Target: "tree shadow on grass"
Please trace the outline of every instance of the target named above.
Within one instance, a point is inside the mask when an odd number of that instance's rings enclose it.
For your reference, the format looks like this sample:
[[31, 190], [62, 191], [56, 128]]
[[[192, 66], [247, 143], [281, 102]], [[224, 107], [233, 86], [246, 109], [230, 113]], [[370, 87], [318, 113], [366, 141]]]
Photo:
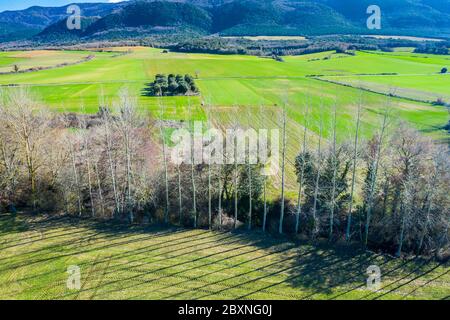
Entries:
[[4, 214], [0, 215], [0, 235], [2, 236], [15, 233], [24, 232], [28, 231], [29, 227], [27, 224], [17, 218], [17, 215], [7, 215]]

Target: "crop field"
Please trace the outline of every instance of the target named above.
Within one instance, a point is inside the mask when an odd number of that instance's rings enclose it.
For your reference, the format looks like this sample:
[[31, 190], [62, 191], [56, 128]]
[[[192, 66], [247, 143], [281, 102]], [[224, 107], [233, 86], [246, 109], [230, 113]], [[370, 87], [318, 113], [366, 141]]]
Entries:
[[426, 101], [433, 102], [439, 99], [446, 101], [450, 101], [450, 93], [449, 84], [450, 74], [443, 74], [439, 75], [423, 75], [387, 76], [360, 76], [356, 77], [352, 76], [346, 77], [325, 77], [325, 79], [336, 83], [349, 85], [360, 88], [386, 94], [392, 93], [399, 96], [421, 101]]
[[[450, 298], [450, 274], [448, 266], [420, 258], [397, 259], [362, 251], [357, 248], [330, 247], [320, 244], [312, 245], [284, 239], [271, 239], [258, 232], [248, 233], [235, 232], [231, 233], [138, 226], [128, 226], [68, 218], [0, 215], [0, 299], [247, 299], [432, 299], [437, 300]], [[368, 290], [366, 283], [368, 266], [377, 264], [381, 268], [383, 275], [380, 288]], [[81, 289], [73, 292], [66, 287], [69, 266], [79, 266], [81, 273]]]
[[[449, 95], [450, 77], [437, 74], [449, 61], [444, 55], [431, 57], [403, 52], [390, 54], [358, 52], [353, 56], [330, 52], [294, 57], [286, 57], [284, 64], [271, 59], [248, 56], [229, 56], [198, 54], [163, 53], [158, 49], [135, 47], [129, 53], [120, 55], [109, 52], [90, 52], [96, 56], [93, 60], [60, 68], [20, 74], [0, 75], [0, 85], [6, 86], [10, 85], [27, 87], [46, 104], [59, 111], [73, 111], [96, 112], [101, 97], [108, 103], [112, 103], [120, 89], [124, 87], [138, 97], [141, 108], [156, 111], [162, 103], [167, 111], [165, 117], [178, 119], [190, 117], [186, 106], [199, 107], [201, 100], [212, 106], [210, 115], [224, 107], [266, 107], [288, 105], [290, 118], [300, 125], [304, 125], [303, 109], [309, 104], [312, 120], [307, 128], [318, 134], [317, 122], [322, 116], [325, 123], [331, 105], [337, 104], [339, 114], [339, 127], [343, 130], [352, 126], [356, 103], [361, 96], [360, 90], [321, 81], [310, 77], [319, 75], [338, 76], [340, 81], [363, 74], [377, 74], [381, 83], [397, 87], [401, 90], [413, 90], [416, 85], [425, 96], [439, 95], [445, 97]], [[367, 112], [367, 125], [362, 128], [367, 135], [373, 132], [373, 123], [387, 103], [396, 117], [409, 122], [419, 129], [429, 132], [438, 137], [445, 134], [440, 128], [447, 122], [448, 114], [445, 108], [399, 99], [392, 99], [388, 102], [385, 96], [366, 92], [362, 96]], [[154, 98], [141, 96], [142, 88], [158, 73], [188, 73], [197, 77], [202, 97], [180, 97]], [[78, 59], [88, 52], [61, 52], [57, 55], [54, 51], [40, 52], [34, 55], [28, 51], [21, 54], [33, 57], [33, 65], [46, 65], [53, 59], [59, 64], [65, 55], [69, 59]], [[14, 63], [9, 59], [18, 59], [19, 53], [3, 53], [0, 59], [2, 65]], [[203, 119], [205, 115], [201, 112], [189, 113]], [[381, 75], [394, 73], [398, 76]], [[372, 78], [366, 80], [371, 83]]]
[[225, 38], [232, 38], [230, 39], [237, 38], [241, 38], [249, 40], [257, 41], [262, 40], [267, 40], [272, 41], [281, 40], [285, 41], [286, 40], [305, 40], [308, 38], [301, 36], [246, 36], [240, 37], [226, 36], [222, 37]]
[[[365, 137], [372, 135], [379, 127], [385, 108], [389, 109], [393, 122], [402, 120], [436, 139], [445, 139], [449, 135], [443, 128], [448, 121], [448, 109], [410, 100], [434, 101], [438, 98], [450, 99], [450, 77], [438, 73], [450, 61], [448, 57], [414, 54], [410, 52], [379, 53], [371, 52], [356, 52], [355, 56], [328, 52], [284, 58], [284, 62], [254, 56], [164, 53], [159, 49], [139, 47], [105, 48], [101, 51], [35, 51], [0, 53], [0, 68], [11, 68], [17, 59], [26, 59], [28, 66], [47, 66], [52, 63], [72, 62], [93, 54], [93, 59], [79, 64], [27, 73], [0, 75], [0, 84], [3, 90], [16, 90], [21, 87], [26, 88], [47, 106], [57, 111], [96, 113], [101, 102], [112, 106], [120, 90], [125, 88], [136, 98], [141, 109], [170, 120], [204, 120], [209, 116], [216, 125], [224, 128], [236, 125], [247, 127], [270, 129], [280, 127], [282, 106], [286, 106], [288, 117], [288, 179], [288, 189], [295, 189], [295, 177], [292, 162], [300, 148], [300, 138], [306, 126], [311, 144], [316, 143], [322, 122], [322, 133], [325, 141], [332, 136], [332, 118], [334, 105], [337, 110], [337, 132], [339, 140], [352, 139], [354, 133], [356, 111], [359, 100], [364, 106], [361, 128], [361, 134]], [[142, 96], [142, 91], [157, 73], [190, 74], [194, 76], [201, 92], [201, 96], [155, 98]], [[410, 99], [386, 97], [393, 90], [398, 96]], [[361, 91], [359, 87], [372, 91]]]
[[65, 63], [69, 64], [77, 62], [90, 55], [89, 52], [76, 51], [42, 50], [38, 50], [32, 51], [19, 52], [15, 51], [11, 52], [0, 52], [0, 72], [12, 72], [14, 64], [18, 66], [19, 70], [23, 70], [40, 67], [45, 68], [56, 66]]

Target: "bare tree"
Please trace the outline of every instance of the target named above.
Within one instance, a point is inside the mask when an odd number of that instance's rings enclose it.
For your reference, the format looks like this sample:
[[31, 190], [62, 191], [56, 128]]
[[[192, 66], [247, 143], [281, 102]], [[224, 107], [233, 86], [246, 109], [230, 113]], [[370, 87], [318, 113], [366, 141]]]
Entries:
[[97, 185], [98, 192], [100, 205], [102, 216], [105, 217], [105, 202], [104, 200], [102, 187], [99, 170], [97, 162], [95, 162], [94, 165], [94, 170], [96, 175]]
[[178, 164], [177, 167], [178, 185], [178, 191], [179, 209], [179, 224], [182, 225], [182, 209], [183, 211], [182, 202], [182, 190], [181, 175], [180, 164]]
[[75, 185], [77, 201], [78, 208], [78, 212], [79, 216], [82, 216], [83, 206], [82, 207], [81, 190], [81, 186], [80, 179], [77, 167], [77, 160], [78, 150], [77, 146], [75, 146], [76, 135], [73, 135], [68, 137], [67, 142], [70, 147], [70, 152], [72, 167], [72, 172]]
[[[208, 223], [210, 231], [212, 228], [212, 183], [211, 178], [212, 180], [211, 160], [212, 155], [210, 153], [208, 156]], [[211, 130], [211, 122], [210, 118], [211, 116], [208, 111], [208, 130]]]
[[81, 122], [80, 130], [83, 130], [84, 144], [84, 149], [83, 156], [85, 165], [86, 163], [87, 169], [88, 182], [89, 196], [91, 205], [91, 209], [92, 217], [95, 217], [96, 213], [95, 212], [95, 207], [94, 200], [92, 183], [91, 170], [91, 156], [89, 138], [89, 133], [87, 127], [86, 122], [85, 120]]
[[111, 177], [111, 182], [114, 198], [115, 209], [113, 211], [113, 217], [116, 217], [120, 212], [120, 207], [118, 191], [117, 186], [116, 162], [113, 156], [113, 147], [114, 149], [112, 134], [112, 128], [113, 118], [109, 110], [107, 111], [105, 110], [102, 115], [103, 129], [104, 139], [106, 152], [108, 160], [109, 168], [109, 174]]
[[[198, 220], [197, 211], [197, 194], [195, 178], [195, 154], [197, 151], [195, 148], [195, 139], [197, 138], [195, 135], [194, 128], [191, 128], [192, 132], [191, 133], [191, 179], [192, 185], [193, 199], [192, 197], [193, 203], [193, 210], [194, 224], [194, 228], [197, 228], [197, 218]], [[189, 104], [189, 115], [191, 118], [191, 110], [190, 101]]]
[[134, 223], [134, 212], [133, 194], [134, 190], [133, 181], [133, 176], [132, 159], [134, 151], [133, 148], [133, 130], [138, 126], [136, 112], [137, 102], [129, 93], [127, 89], [123, 88], [119, 94], [119, 100], [116, 108], [118, 115], [117, 120], [115, 123], [122, 138], [124, 159], [123, 160], [125, 175], [125, 196], [124, 194], [126, 212], [127, 212], [131, 223]]
[[267, 198], [266, 194], [267, 186], [267, 177], [264, 177], [263, 193], [264, 203], [263, 221], [263, 232], [267, 231], [266, 230], [267, 218], [268, 209], [267, 211]]
[[222, 219], [222, 196], [223, 190], [221, 166], [219, 165], [218, 184], [219, 197], [218, 204], [218, 208], [219, 226], [219, 230], [221, 230], [223, 224]]
[[330, 211], [329, 232], [329, 239], [331, 242], [333, 235], [334, 222], [334, 218], [336, 203], [336, 179], [338, 168], [336, 152], [337, 136], [337, 107], [335, 102], [333, 110], [332, 130], [333, 134], [332, 148], [332, 152], [331, 157], [333, 174], [332, 175], [332, 186], [330, 204]]
[[238, 228], [237, 227], [238, 217], [238, 178], [239, 174], [238, 174], [237, 145], [237, 136], [235, 135], [233, 140], [234, 146], [234, 229]]
[[163, 108], [161, 104], [160, 109], [160, 117], [159, 121], [160, 121], [159, 127], [160, 135], [162, 140], [162, 144], [163, 162], [164, 166], [165, 188], [165, 204], [164, 219], [164, 223], [168, 225], [169, 219], [169, 205], [170, 207], [169, 200], [169, 185], [168, 168], [167, 159], [166, 148], [165, 135], [163, 131], [162, 125], [163, 117]]
[[37, 193], [37, 176], [38, 170], [44, 165], [44, 159], [38, 155], [41, 150], [40, 146], [44, 143], [45, 137], [50, 133], [46, 130], [49, 117], [45, 109], [33, 100], [29, 93], [23, 89], [10, 91], [6, 97], [1, 111], [3, 115], [4, 125], [7, 130], [11, 130], [20, 148], [20, 152], [26, 165], [26, 169], [28, 177], [28, 183], [31, 194], [31, 200], [34, 209], [36, 207]]
[[[12, 136], [10, 131], [2, 126], [0, 129], [0, 205], [2, 202], [2, 197], [7, 204], [11, 213], [16, 213], [15, 201], [17, 184], [20, 172], [20, 155], [19, 157], [20, 145]], [[2, 118], [4, 114], [2, 111], [2, 107], [0, 105], [0, 122], [4, 123]]]

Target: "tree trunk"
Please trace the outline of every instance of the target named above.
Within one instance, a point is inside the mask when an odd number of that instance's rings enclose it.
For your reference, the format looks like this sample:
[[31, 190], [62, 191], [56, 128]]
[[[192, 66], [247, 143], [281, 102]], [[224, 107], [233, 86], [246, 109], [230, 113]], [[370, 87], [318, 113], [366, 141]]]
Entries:
[[[300, 224], [300, 220], [302, 209], [302, 202], [303, 182], [304, 178], [305, 164], [303, 160], [301, 167], [298, 196], [298, 204], [296, 216], [295, 234], [299, 233]], [[302, 152], [306, 155], [307, 145], [307, 127], [309, 110], [306, 107], [305, 114], [305, 122], [304, 126], [303, 143], [303, 148]]]
[[249, 188], [249, 202], [248, 223], [248, 230], [251, 230], [252, 226], [252, 175], [250, 161], [250, 157], [249, 159], [248, 170]]
[[102, 189], [101, 186], [101, 182], [98, 169], [97, 163], [94, 163], [94, 167], [96, 175], [98, 189], [100, 201], [100, 205], [103, 218], [105, 215], [105, 211], [104, 206], [105, 206]]
[[178, 187], [179, 205], [179, 221], [180, 227], [183, 223], [182, 222], [182, 193], [181, 180], [181, 176], [180, 165], [177, 166], [178, 180]]
[[333, 236], [334, 222], [335, 205], [336, 189], [336, 179], [338, 167], [337, 169], [336, 143], [337, 143], [336, 139], [337, 112], [336, 103], [334, 106], [333, 129], [333, 138], [332, 157], [333, 165], [332, 163], [333, 168], [332, 187], [331, 199], [330, 220], [329, 237], [329, 241], [332, 241]]
[[86, 134], [85, 141], [85, 159], [87, 167], [88, 181], [88, 185], [90, 198], [91, 206], [92, 217], [95, 217], [95, 208], [92, 187], [91, 168], [89, 150], [89, 145], [87, 136]]
[[282, 167], [282, 174], [281, 195], [281, 209], [279, 227], [279, 234], [283, 234], [284, 213], [285, 209], [285, 172], [286, 150], [286, 107], [285, 105], [283, 112], [283, 136]]

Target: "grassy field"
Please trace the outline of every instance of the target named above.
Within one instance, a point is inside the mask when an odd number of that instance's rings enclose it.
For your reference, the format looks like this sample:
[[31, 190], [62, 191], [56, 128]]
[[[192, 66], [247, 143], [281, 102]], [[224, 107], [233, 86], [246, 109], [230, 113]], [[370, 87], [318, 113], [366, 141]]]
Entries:
[[[228, 233], [199, 230], [167, 229], [152, 227], [115, 225], [64, 217], [59, 218], [16, 216], [1, 215], [0, 220], [0, 299], [238, 299], [450, 299], [450, 274], [448, 265], [440, 265], [427, 259], [415, 258], [404, 260], [363, 252], [356, 248], [330, 248], [324, 245], [314, 245], [265, 237], [260, 233]], [[366, 269], [372, 265], [378, 265], [382, 272], [382, 283], [379, 291], [369, 291], [366, 286]], [[74, 265], [81, 267], [81, 289], [73, 291], [66, 287], [68, 267]]]
[[32, 68], [42, 67], [44, 68], [51, 67], [68, 62], [68, 64], [77, 62], [90, 55], [90, 52], [76, 51], [40, 50], [35, 51], [26, 51], [22, 52], [18, 51], [8, 52], [0, 52], [0, 72], [9, 72], [13, 71], [13, 66], [18, 65], [20, 70], [24, 70]]
[[271, 41], [282, 40], [287, 40], [285, 41], [292, 40], [307, 40], [307, 38], [302, 36], [245, 36], [241, 37], [231, 36], [226, 36], [222, 38], [228, 39], [227, 38], [233, 39], [237, 39], [241, 38], [254, 41], [265, 40]]
[[[389, 93], [388, 88], [396, 88], [396, 93], [407, 98], [415, 97], [424, 100], [450, 96], [450, 76], [437, 74], [450, 61], [448, 56], [434, 56], [400, 52], [389, 53], [357, 52], [355, 56], [328, 52], [299, 56], [285, 57], [283, 63], [272, 59], [250, 56], [171, 53], [164, 53], [159, 49], [136, 47], [130, 48], [106, 48], [103, 52], [30, 51], [30, 52], [0, 53], [0, 66], [14, 64], [10, 59], [27, 56], [30, 64], [45, 65], [52, 61], [59, 63], [64, 59], [76, 59], [91, 54], [95, 55], [94, 59], [80, 64], [32, 73], [0, 75], [0, 84], [3, 90], [15, 90], [19, 87], [26, 87], [41, 101], [55, 110], [93, 113], [97, 112], [100, 100], [112, 105], [119, 91], [124, 88], [137, 98], [140, 108], [158, 114], [163, 110], [163, 117], [170, 120], [204, 120], [210, 116], [216, 125], [225, 128], [236, 125], [265, 129], [281, 127], [281, 107], [286, 105], [288, 113], [288, 189], [294, 191], [296, 186], [292, 162], [299, 150], [304, 126], [308, 129], [308, 140], [313, 145], [317, 142], [321, 121], [323, 124], [323, 138], [327, 141], [331, 136], [333, 105], [337, 107], [338, 140], [353, 139], [357, 104], [360, 99], [364, 105], [363, 122], [361, 126], [361, 134], [368, 139], [379, 127], [384, 109], [389, 107], [394, 129], [397, 121], [402, 120], [436, 139], [447, 139], [448, 133], [443, 129], [449, 118], [447, 108], [400, 98], [388, 98], [384, 95], [319, 80], [328, 80], [383, 93]], [[178, 73], [195, 75], [202, 96], [154, 98], [142, 96], [142, 91], [157, 73]], [[305, 118], [306, 108], [309, 116]]]
[[[186, 106], [199, 108], [201, 100], [212, 105], [210, 114], [220, 120], [221, 112], [214, 111], [230, 107], [270, 107], [288, 104], [290, 118], [300, 125], [304, 125], [303, 109], [307, 101], [310, 106], [312, 120], [307, 126], [313, 133], [318, 134], [317, 122], [321, 116], [326, 123], [329, 117], [330, 106], [336, 103], [340, 112], [338, 128], [344, 137], [354, 123], [356, 103], [361, 94], [359, 90], [312, 79], [310, 75], [347, 76], [367, 74], [397, 73], [403, 77], [379, 77], [383, 81], [405, 89], [415, 81], [422, 91], [428, 94], [448, 95], [450, 79], [436, 74], [449, 60], [444, 56], [434, 56], [418, 55], [404, 52], [388, 54], [357, 52], [356, 56], [337, 54], [330, 52], [293, 57], [286, 57], [284, 63], [258, 57], [234, 55], [228, 56], [199, 54], [163, 53], [158, 49], [135, 47], [130, 54], [120, 55], [108, 52], [96, 53], [92, 61], [57, 69], [21, 74], [0, 75], [0, 85], [12, 84], [29, 87], [32, 92], [44, 102], [59, 111], [74, 111], [97, 112], [100, 95], [109, 103], [115, 99], [119, 90], [124, 87], [139, 98], [139, 104], [144, 109], [155, 111], [161, 103], [165, 106], [167, 118], [181, 119], [189, 117]], [[448, 119], [447, 109], [400, 99], [391, 99], [390, 104], [394, 117], [407, 121], [419, 129], [441, 137], [446, 134], [442, 129]], [[141, 96], [142, 88], [158, 73], [187, 73], [198, 76], [198, 84], [202, 93], [201, 97], [171, 97], [160, 99]], [[365, 116], [367, 124], [362, 128], [365, 135], [371, 134], [381, 109], [386, 106], [386, 97], [366, 92], [363, 97], [367, 112]], [[201, 112], [190, 112], [196, 117], [204, 119], [205, 115]], [[50, 59], [41, 51], [38, 56], [44, 61]], [[48, 55], [53, 56], [52, 50]]]

